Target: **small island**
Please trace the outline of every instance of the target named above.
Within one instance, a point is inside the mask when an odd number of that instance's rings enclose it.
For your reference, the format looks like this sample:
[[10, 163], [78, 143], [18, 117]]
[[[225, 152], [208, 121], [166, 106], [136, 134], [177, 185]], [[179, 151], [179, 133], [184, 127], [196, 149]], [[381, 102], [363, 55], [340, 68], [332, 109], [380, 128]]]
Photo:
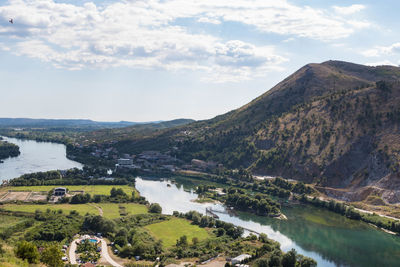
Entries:
[[0, 138], [0, 163], [4, 162], [1, 160], [11, 157], [16, 157], [20, 155], [20, 153], [19, 146], [16, 145], [12, 143], [6, 142], [8, 141], [3, 141], [1, 137]]

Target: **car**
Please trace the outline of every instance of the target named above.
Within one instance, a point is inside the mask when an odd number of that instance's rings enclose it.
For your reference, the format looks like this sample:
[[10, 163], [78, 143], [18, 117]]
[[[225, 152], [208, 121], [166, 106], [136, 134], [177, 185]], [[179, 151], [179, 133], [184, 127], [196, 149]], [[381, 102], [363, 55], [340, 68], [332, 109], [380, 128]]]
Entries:
[[63, 258], [62, 256], [62, 261], [68, 261], [68, 259], [65, 255]]

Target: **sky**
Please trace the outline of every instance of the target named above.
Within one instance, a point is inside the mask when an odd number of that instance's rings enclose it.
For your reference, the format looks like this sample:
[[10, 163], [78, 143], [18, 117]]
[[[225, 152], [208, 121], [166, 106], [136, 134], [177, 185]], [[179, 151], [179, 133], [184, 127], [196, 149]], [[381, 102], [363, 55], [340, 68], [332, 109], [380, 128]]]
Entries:
[[372, 1], [332, 0], [113, 0], [0, 0], [0, 117], [61, 118], [76, 118], [103, 121], [154, 121], [180, 118], [207, 119], [242, 106], [271, 88], [296, 70], [309, 63], [319, 63], [329, 60], [341, 60], [370, 65], [400, 65], [400, 20], [398, 16], [400, 1], [392, 0]]

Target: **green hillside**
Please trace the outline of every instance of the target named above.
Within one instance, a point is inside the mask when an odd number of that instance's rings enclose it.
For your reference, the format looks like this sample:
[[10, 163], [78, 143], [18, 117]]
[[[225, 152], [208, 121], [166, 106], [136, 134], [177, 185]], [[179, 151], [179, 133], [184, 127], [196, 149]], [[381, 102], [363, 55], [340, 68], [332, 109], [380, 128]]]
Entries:
[[[212, 119], [149, 133], [145, 135], [130, 135], [125, 130], [126, 138], [114, 145], [122, 152], [137, 153], [146, 150], [170, 151], [179, 158], [187, 162], [194, 158], [219, 162], [230, 168], [244, 167], [256, 174], [277, 175], [316, 183], [321, 186], [346, 189], [328, 192], [346, 200], [357, 200], [372, 192], [382, 194], [386, 200], [392, 202], [400, 202], [400, 178], [399, 174], [400, 144], [400, 68], [389, 66], [372, 67], [337, 61], [329, 61], [321, 64], [308, 64], [259, 97], [238, 109]], [[373, 190], [366, 194], [365, 189], [372, 186]]]

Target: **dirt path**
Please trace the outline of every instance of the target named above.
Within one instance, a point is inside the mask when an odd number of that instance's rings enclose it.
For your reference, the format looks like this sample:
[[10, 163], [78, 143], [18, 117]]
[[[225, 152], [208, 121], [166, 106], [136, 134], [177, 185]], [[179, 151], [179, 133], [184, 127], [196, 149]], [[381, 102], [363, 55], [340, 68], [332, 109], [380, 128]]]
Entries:
[[[398, 218], [393, 217], [378, 213], [375, 212], [375, 215], [376, 214], [382, 217], [383, 217], [394, 220], [399, 221], [400, 221], [400, 219]], [[369, 214], [373, 214], [374, 212], [370, 211], [357, 208], [353, 208], [356, 210], [360, 212]]]
[[88, 203], [89, 205], [94, 207], [98, 209], [100, 217], [101, 216], [103, 216], [103, 211], [101, 207], [97, 206], [92, 203]]
[[[356, 208], [353, 209], [355, 210], [364, 213], [371, 214], [375, 213], [376, 214], [381, 217], [382, 217], [398, 221], [400, 221], [400, 219], [398, 218], [385, 215], [378, 212], [374, 212], [362, 209]], [[331, 199], [329, 198], [318, 197], [319, 200], [327, 202]], [[349, 206], [349, 204], [350, 203], [348, 203], [344, 201], [338, 201], [343, 203], [347, 206]], [[307, 198], [311, 199], [314, 197], [310, 196], [307, 196]], [[337, 201], [336, 199], [335, 201]], [[351, 205], [351, 202], [350, 204]]]

